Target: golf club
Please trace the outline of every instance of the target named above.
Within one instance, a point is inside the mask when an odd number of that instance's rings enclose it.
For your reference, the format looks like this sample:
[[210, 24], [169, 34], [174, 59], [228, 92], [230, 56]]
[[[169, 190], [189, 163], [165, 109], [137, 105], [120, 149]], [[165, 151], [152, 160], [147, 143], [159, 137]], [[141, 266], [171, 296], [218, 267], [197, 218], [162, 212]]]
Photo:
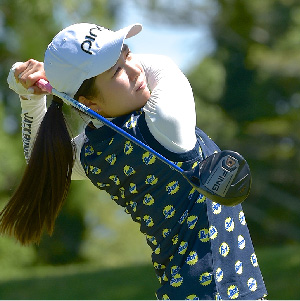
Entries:
[[192, 170], [186, 171], [181, 168], [157, 152], [105, 118], [81, 103], [72, 98], [66, 94], [58, 91], [51, 86], [50, 83], [42, 79], [35, 83], [41, 89], [62, 99], [65, 103], [74, 107], [83, 112], [89, 116], [98, 120], [144, 149], [154, 155], [170, 167], [178, 172], [199, 192], [213, 201], [222, 205], [231, 206], [237, 205], [245, 200], [249, 194], [251, 185], [251, 175], [249, 167], [246, 161], [241, 155], [236, 152], [228, 150], [218, 152], [213, 154], [202, 161]]

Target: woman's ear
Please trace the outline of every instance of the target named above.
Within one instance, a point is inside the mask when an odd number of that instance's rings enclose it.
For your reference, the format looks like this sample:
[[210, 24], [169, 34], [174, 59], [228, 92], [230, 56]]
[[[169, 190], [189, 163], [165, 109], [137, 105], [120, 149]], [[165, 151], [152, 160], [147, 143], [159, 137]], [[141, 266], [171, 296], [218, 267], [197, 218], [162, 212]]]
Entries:
[[83, 96], [79, 96], [79, 102], [90, 108], [92, 110], [96, 112], [100, 112], [101, 110], [101, 108], [98, 103], [94, 101]]

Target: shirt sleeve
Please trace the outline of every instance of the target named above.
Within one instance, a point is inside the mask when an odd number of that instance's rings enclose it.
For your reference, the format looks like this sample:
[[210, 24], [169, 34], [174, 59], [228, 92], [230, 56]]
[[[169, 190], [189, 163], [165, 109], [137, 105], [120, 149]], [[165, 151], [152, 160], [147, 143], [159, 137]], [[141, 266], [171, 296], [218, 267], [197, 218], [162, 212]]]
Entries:
[[[47, 110], [46, 103], [46, 96], [43, 96], [40, 100], [34, 99], [24, 99], [20, 98], [22, 110], [21, 116], [22, 120], [22, 136], [23, 148], [26, 161], [28, 162], [39, 128]], [[72, 140], [72, 142], [75, 146], [76, 152], [74, 165], [72, 171], [72, 180], [79, 180], [88, 179], [86, 176], [80, 161], [80, 153], [82, 146], [84, 142], [85, 136], [84, 132], [83, 132]]]
[[37, 136], [38, 130], [45, 114], [47, 109], [46, 106], [46, 96], [43, 96], [39, 101], [30, 99], [22, 99], [20, 96], [20, 99], [22, 110], [21, 116], [22, 120], [22, 136], [23, 148], [26, 161], [28, 162], [34, 143], [35, 137]]
[[[7, 78], [7, 82], [10, 88], [19, 95], [21, 104], [22, 111], [21, 115], [22, 121], [22, 138], [24, 154], [26, 161], [28, 162], [39, 128], [47, 110], [46, 101], [46, 96], [36, 95], [31, 94], [28, 90], [21, 85], [21, 83], [17, 82], [14, 76], [15, 68], [22, 62], [16, 62], [10, 70]], [[76, 149], [75, 160], [72, 172], [72, 180], [83, 179], [87, 179], [84, 171], [80, 161], [80, 153], [82, 146], [84, 142], [85, 136], [84, 132], [71, 140]]]
[[160, 55], [152, 55], [137, 55], [144, 69], [149, 87], [151, 91], [151, 96], [144, 108], [147, 125], [151, 133], [158, 142], [166, 148], [171, 151], [178, 153], [186, 152], [194, 148], [196, 141], [195, 130], [196, 122], [196, 118], [194, 98], [191, 86], [187, 78], [170, 58]]

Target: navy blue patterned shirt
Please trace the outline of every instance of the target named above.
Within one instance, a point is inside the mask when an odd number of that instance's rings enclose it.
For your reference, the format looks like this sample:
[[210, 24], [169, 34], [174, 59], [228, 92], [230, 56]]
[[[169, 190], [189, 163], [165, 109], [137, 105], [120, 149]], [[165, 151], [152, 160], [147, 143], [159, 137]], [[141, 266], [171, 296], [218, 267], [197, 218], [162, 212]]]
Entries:
[[[179, 173], [162, 162], [155, 156], [104, 125], [98, 129], [86, 128], [87, 140], [83, 146], [81, 153], [81, 162], [86, 174], [95, 186], [108, 192], [116, 203], [125, 208], [125, 211], [131, 215], [132, 219], [140, 224], [140, 230], [146, 237], [147, 242], [152, 250], [152, 260], [155, 271], [161, 286], [156, 293], [158, 299], [202, 300], [207, 299], [258, 299], [267, 294], [254, 249], [251, 241], [242, 206], [226, 207], [213, 202], [195, 190]], [[144, 113], [140, 112], [135, 112], [128, 115], [116, 118], [113, 122], [185, 170], [195, 167], [197, 163], [220, 149], [215, 144], [201, 129], [196, 128], [197, 143], [193, 150], [179, 154], [169, 151], [159, 144], [151, 134], [147, 126]]]

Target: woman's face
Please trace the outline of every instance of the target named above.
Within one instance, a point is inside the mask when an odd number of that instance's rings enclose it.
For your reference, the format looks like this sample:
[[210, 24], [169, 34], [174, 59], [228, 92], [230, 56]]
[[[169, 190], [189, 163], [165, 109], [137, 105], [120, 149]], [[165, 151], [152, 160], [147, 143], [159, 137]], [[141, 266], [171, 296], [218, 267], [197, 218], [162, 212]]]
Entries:
[[[138, 110], [145, 105], [150, 96], [150, 92], [148, 88], [144, 71], [141, 65], [134, 57], [126, 45], [124, 45], [120, 57], [114, 66], [105, 72], [97, 76], [95, 81], [95, 85], [99, 92], [97, 96], [85, 104], [95, 111], [105, 117], [115, 117], [127, 114], [133, 111]], [[81, 96], [78, 101], [84, 102]]]

